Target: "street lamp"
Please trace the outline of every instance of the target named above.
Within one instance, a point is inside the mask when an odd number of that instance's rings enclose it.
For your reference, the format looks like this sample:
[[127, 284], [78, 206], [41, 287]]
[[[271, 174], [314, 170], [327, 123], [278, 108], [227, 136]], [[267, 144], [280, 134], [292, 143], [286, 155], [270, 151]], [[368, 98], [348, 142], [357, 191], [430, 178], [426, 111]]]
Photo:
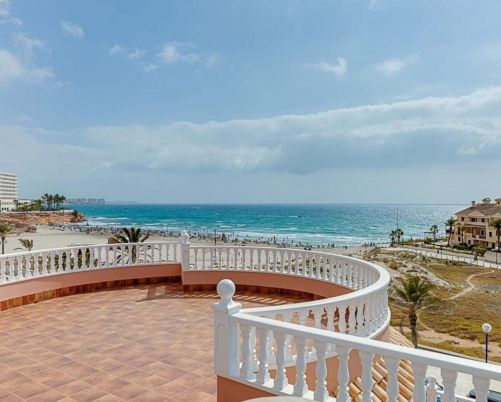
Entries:
[[485, 361], [487, 364], [488, 360], [488, 339], [489, 335], [492, 330], [492, 326], [488, 323], [484, 323], [483, 325], [482, 323], [482, 329], [485, 334]]

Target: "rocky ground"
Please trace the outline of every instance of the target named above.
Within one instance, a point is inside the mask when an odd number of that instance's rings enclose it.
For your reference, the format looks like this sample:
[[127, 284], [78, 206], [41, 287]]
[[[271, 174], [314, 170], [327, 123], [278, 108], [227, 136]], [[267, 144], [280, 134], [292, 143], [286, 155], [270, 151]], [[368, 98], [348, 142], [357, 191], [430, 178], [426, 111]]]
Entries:
[[84, 217], [82, 214], [71, 211], [44, 211], [40, 212], [6, 212], [0, 213], [0, 223], [5, 223], [11, 226], [14, 232], [20, 233], [25, 232], [32, 232], [36, 231], [36, 225], [51, 225], [80, 222], [84, 221]]

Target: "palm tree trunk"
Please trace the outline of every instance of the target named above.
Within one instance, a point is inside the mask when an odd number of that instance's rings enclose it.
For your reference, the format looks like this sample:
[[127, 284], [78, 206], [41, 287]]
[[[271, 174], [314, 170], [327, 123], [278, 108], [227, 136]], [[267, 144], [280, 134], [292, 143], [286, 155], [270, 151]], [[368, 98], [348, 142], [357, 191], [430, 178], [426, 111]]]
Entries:
[[2, 245], [1, 250], [2, 250], [1, 254], [4, 254], [5, 252], [5, 237], [2, 237], [1, 240], [1, 247]]
[[418, 338], [417, 323], [417, 316], [415, 312], [410, 310], [409, 314], [409, 318], [411, 333], [411, 340], [415, 348], [417, 348], [418, 343], [417, 342]]

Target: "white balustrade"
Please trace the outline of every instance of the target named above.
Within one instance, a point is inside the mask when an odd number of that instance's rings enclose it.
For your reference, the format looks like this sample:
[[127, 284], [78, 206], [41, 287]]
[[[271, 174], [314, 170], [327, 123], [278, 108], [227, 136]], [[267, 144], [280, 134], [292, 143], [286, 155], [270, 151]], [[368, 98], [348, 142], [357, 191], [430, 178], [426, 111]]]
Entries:
[[17, 281], [54, 275], [58, 275], [78, 271], [87, 271], [91, 270], [142, 265], [151, 265], [165, 263], [178, 263], [178, 248], [184, 246], [175, 240], [168, 242], [155, 242], [112, 244], [105, 244], [86, 246], [80, 246], [0, 255], [0, 285]]
[[[388, 402], [399, 401], [399, 368], [402, 361], [411, 363], [416, 382], [413, 398], [416, 402], [436, 402], [438, 396], [442, 401], [473, 401], [469, 397], [456, 395], [455, 391], [458, 374], [468, 375], [472, 377], [478, 401], [486, 402], [490, 380], [501, 380], [501, 368], [498, 366], [423, 350], [418, 350], [384, 342], [320, 328], [311, 327], [271, 318], [250, 314], [239, 306], [238, 311], [229, 312], [225, 317], [218, 315], [218, 325], [223, 329], [225, 320], [239, 330], [216, 332], [215, 345], [229, 345], [236, 350], [242, 350], [242, 354], [232, 353], [237, 361], [229, 362], [226, 366], [241, 367], [240, 374], [235, 377], [251, 386], [255, 386], [278, 395], [294, 395], [317, 401], [335, 401], [343, 402], [351, 400], [348, 386], [357, 376], [361, 377], [361, 401], [366, 402], [372, 400], [373, 381], [372, 372], [374, 366], [383, 360], [388, 373], [385, 379]], [[294, 367], [296, 374], [294, 383], [288, 384], [284, 372], [286, 361], [285, 347], [287, 336], [293, 341], [294, 356], [289, 365]], [[249, 372], [250, 360], [254, 357], [249, 335], [254, 329], [258, 339], [257, 358], [260, 364], [253, 372]], [[329, 359], [337, 359], [337, 390], [329, 386]], [[426, 370], [430, 367], [440, 368], [443, 381], [443, 390], [437, 387], [436, 379], [429, 376], [425, 387]], [[309, 390], [305, 379], [307, 363], [315, 363], [315, 370], [309, 373], [315, 376], [315, 386]], [[216, 368], [216, 374], [230, 378], [236, 378], [227, 371]], [[276, 361], [275, 365], [269, 365], [270, 350], [274, 350]], [[358, 352], [359, 364], [351, 364], [354, 351]], [[328, 352], [332, 345], [336, 353], [330, 356]], [[361, 371], [353, 373], [352, 368], [361, 367]], [[313, 347], [314, 353], [307, 351]], [[231, 299], [233, 294], [225, 296]]]

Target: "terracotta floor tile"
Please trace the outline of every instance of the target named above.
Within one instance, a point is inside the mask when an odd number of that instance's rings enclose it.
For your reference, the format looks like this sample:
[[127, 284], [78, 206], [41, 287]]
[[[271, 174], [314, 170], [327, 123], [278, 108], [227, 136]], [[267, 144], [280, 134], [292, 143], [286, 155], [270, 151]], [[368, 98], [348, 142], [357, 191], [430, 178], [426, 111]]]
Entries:
[[192, 387], [191, 389], [190, 389], [175, 396], [175, 400], [178, 402], [186, 402], [201, 401], [211, 396], [210, 394]]
[[130, 384], [113, 392], [113, 394], [126, 400], [131, 400], [139, 396], [148, 392], [150, 391], [136, 384]]
[[103, 390], [93, 387], [88, 387], [88, 388], [70, 396], [72, 398], [79, 402], [90, 402], [107, 395], [107, 392]]
[[171, 399], [166, 398], [166, 396], [152, 391], [148, 391], [148, 392], [139, 396], [132, 400], [135, 402], [167, 402], [171, 400]]
[[[50, 402], [58, 400], [68, 402], [83, 402], [99, 399], [113, 401], [118, 399], [142, 401], [178, 401], [177, 396], [183, 393], [194, 402], [204, 399], [211, 400], [216, 382], [212, 367], [212, 304], [219, 299], [214, 291], [183, 293], [181, 284], [163, 284], [151, 286], [141, 286], [113, 291], [105, 291], [64, 297], [1, 312], [0, 345], [0, 401], [18, 401], [22, 398]], [[284, 303], [295, 299], [239, 292], [235, 299], [250, 307]], [[44, 400], [37, 398], [41, 394]]]
[[64, 398], [64, 395], [54, 389], [49, 389], [44, 392], [35, 395], [30, 398], [27, 399], [27, 401], [32, 402], [59, 401], [59, 400]]

